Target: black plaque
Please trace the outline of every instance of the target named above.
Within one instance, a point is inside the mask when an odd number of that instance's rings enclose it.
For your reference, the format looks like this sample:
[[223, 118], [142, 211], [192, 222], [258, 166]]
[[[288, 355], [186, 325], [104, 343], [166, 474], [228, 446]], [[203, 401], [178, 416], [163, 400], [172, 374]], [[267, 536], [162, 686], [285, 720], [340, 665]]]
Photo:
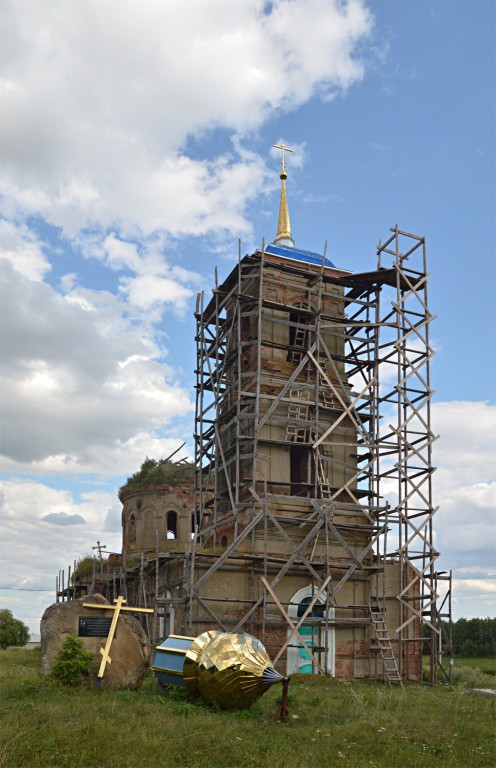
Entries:
[[[79, 617], [79, 628], [78, 635], [81, 637], [107, 637], [109, 633], [112, 620], [112, 618], [102, 618], [88, 617]], [[115, 631], [114, 637], [118, 634]]]

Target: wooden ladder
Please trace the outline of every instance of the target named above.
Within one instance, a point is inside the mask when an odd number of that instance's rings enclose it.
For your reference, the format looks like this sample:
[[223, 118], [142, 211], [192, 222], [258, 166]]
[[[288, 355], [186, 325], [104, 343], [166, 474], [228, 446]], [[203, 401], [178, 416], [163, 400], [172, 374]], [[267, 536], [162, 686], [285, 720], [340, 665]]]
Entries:
[[307, 332], [306, 328], [300, 327], [296, 328], [293, 342], [292, 347], [289, 351], [288, 357], [288, 361], [298, 364], [301, 360], [305, 351], [305, 344]]
[[378, 607], [369, 606], [370, 615], [382, 660], [385, 678], [389, 685], [397, 684], [402, 688], [402, 681], [397, 662], [382, 610]]
[[332, 500], [333, 490], [327, 479], [325, 474], [321, 456], [317, 450], [316, 460], [317, 462], [318, 482], [322, 499], [327, 499]]
[[309, 404], [308, 402], [309, 394], [301, 390], [290, 388], [289, 396], [292, 401], [288, 405], [288, 423], [286, 429], [286, 440], [298, 443], [303, 443], [308, 442], [309, 438], [308, 431], [308, 424], [302, 426], [301, 422], [308, 422], [309, 418]]

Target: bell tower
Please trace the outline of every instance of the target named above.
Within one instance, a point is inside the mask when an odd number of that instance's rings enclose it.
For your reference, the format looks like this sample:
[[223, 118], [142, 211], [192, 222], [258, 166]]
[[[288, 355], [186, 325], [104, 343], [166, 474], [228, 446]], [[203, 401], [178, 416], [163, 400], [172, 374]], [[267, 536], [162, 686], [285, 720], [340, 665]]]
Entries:
[[[430, 615], [429, 628], [435, 629], [435, 550], [432, 543], [431, 446], [434, 439], [429, 423], [429, 321], [424, 239], [397, 229], [377, 250], [378, 267], [358, 275], [335, 265], [328, 257], [297, 247], [291, 230], [286, 185], [285, 153], [292, 151], [282, 143], [281, 190], [276, 240], [243, 257], [222, 283], [217, 280], [209, 301], [199, 294], [196, 307], [195, 509], [199, 523], [191, 556], [186, 561], [184, 583], [188, 585], [186, 628], [215, 626], [228, 631], [247, 631], [260, 638], [276, 662], [281, 656], [288, 672], [322, 672], [343, 677], [383, 676], [392, 683], [407, 675], [418, 678], [422, 664], [421, 622]], [[392, 510], [384, 496], [396, 487], [398, 502]]]

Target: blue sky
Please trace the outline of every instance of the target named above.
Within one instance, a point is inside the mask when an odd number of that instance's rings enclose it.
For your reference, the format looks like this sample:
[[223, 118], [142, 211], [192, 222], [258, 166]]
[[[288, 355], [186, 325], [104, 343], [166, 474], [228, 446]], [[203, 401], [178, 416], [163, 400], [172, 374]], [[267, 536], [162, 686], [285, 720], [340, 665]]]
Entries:
[[427, 237], [431, 309], [437, 316], [431, 331], [437, 354], [433, 364], [434, 429], [443, 436], [435, 445], [436, 544], [443, 554], [438, 567], [455, 571], [454, 617], [494, 615], [495, 258], [495, 4], [491, 1], [424, 0], [338, 3], [330, 0], [140, 2], [88, 0], [70, 8], [61, 0], [4, 2], [0, 22], [6, 31], [2, 78], [0, 265], [2, 269], [2, 573], [0, 601], [37, 631], [40, 615], [53, 600], [54, 575], [101, 540], [113, 551], [120, 550], [120, 509], [115, 490], [148, 456], [163, 457], [185, 440], [191, 446], [195, 354], [193, 310], [196, 292], [212, 288], [215, 265], [224, 278], [235, 262], [240, 237], [243, 254], [276, 237], [279, 157], [272, 145], [282, 140], [296, 150], [289, 158], [288, 193], [293, 233], [297, 246], [322, 253], [325, 241], [334, 264], [357, 272], [375, 267], [375, 247], [393, 225]]

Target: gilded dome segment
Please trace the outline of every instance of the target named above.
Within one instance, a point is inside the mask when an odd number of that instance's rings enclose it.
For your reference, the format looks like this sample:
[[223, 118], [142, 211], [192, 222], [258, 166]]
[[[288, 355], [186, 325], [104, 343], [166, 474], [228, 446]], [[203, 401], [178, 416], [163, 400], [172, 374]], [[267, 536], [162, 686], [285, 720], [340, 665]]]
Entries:
[[274, 683], [282, 680], [282, 675], [275, 679], [271, 676], [270, 682], [264, 676], [265, 670], [273, 665], [261, 642], [247, 634], [224, 633], [217, 636], [205, 647], [198, 660], [198, 685], [201, 695], [206, 699], [224, 709], [249, 707]]
[[214, 631], [208, 631], [199, 636], [192, 644], [185, 656], [183, 675], [187, 690], [194, 696], [200, 696], [223, 709], [250, 707], [270, 686], [281, 681], [283, 677], [272, 667], [272, 663], [262, 643], [251, 635], [244, 633], [237, 634]]
[[215, 630], [211, 630], [203, 633], [194, 640], [185, 655], [183, 671], [183, 678], [188, 691], [195, 699], [201, 695], [198, 684], [198, 662], [199, 658], [202, 653], [205, 646], [210, 643], [212, 639], [218, 635], [225, 634], [220, 631]]

